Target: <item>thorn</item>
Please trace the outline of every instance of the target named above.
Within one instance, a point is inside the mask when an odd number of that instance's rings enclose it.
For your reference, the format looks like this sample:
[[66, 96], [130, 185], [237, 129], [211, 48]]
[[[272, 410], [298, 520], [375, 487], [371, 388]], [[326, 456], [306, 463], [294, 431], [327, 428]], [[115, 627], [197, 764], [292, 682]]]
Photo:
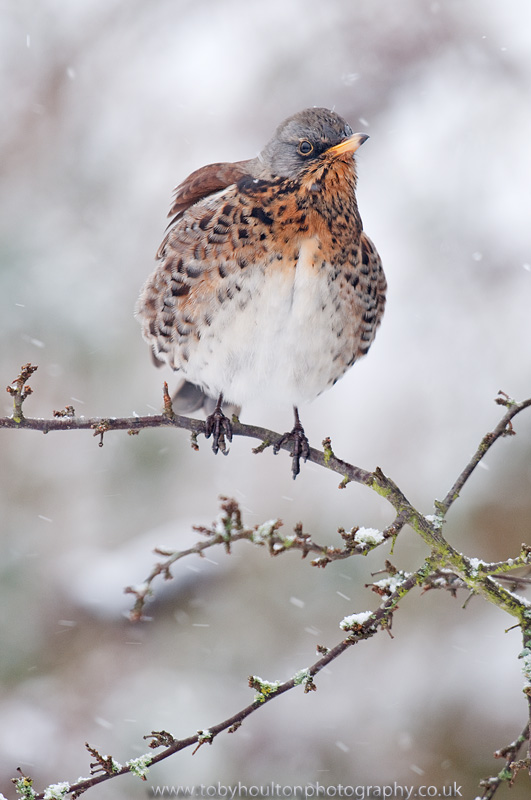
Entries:
[[98, 444], [99, 447], [103, 447], [103, 438], [106, 431], [111, 430], [111, 424], [109, 420], [102, 420], [98, 423], [93, 426], [94, 431], [93, 436], [100, 436], [100, 440]]
[[172, 405], [172, 401], [169, 393], [168, 386], [166, 380], [163, 385], [163, 402], [164, 404], [163, 415], [169, 419], [173, 419], [175, 416]]
[[267, 447], [271, 446], [271, 442], [268, 440], [264, 440], [256, 447], [251, 449], [253, 454], [258, 454], [263, 452]]

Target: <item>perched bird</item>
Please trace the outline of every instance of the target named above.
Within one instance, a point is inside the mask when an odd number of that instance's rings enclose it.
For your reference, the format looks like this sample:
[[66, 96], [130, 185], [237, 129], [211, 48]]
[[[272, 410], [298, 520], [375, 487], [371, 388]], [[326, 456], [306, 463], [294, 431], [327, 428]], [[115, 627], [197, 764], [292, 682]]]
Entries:
[[232, 440], [232, 425], [223, 412], [223, 403], [242, 405], [257, 397], [268, 403], [288, 401], [294, 406], [295, 426], [275, 444], [275, 453], [286, 440], [292, 440], [293, 477], [298, 474], [300, 457], [308, 457], [308, 441], [299, 420], [298, 407], [333, 385], [370, 347], [384, 311], [386, 284], [379, 254], [363, 230], [355, 193], [357, 179], [354, 153], [369, 136], [354, 132], [338, 114], [325, 108], [309, 108], [286, 119], [256, 158], [233, 163], [213, 163], [195, 171], [176, 188], [167, 232], [157, 254], [157, 265], [141, 292], [136, 311], [156, 360], [180, 372], [185, 380], [176, 397], [176, 409], [187, 413], [204, 405], [207, 398], [216, 403], [207, 418], [207, 437], [213, 434], [213, 450], [226, 452], [225, 439]]

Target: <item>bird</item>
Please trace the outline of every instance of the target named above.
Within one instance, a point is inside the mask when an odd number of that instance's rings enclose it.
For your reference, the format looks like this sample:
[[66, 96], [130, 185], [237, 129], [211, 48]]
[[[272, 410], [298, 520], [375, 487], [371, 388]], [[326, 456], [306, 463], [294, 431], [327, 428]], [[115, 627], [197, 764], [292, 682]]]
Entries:
[[293, 478], [300, 473], [300, 460], [309, 456], [309, 444], [300, 420], [299, 407], [334, 385], [357, 360], [368, 352], [382, 319], [386, 298], [386, 281], [379, 253], [363, 229], [356, 198], [357, 173], [354, 153], [370, 137], [356, 132], [336, 111], [312, 106], [285, 119], [256, 157], [244, 161], [211, 163], [191, 173], [174, 191], [168, 226], [156, 256], [156, 267], [143, 286], [136, 308], [144, 339], [151, 347], [156, 364], [164, 363], [182, 375], [183, 382], [175, 397], [176, 409], [186, 414], [203, 407], [208, 411], [205, 435], [213, 438], [212, 450], [227, 453], [226, 440], [232, 441], [232, 423], [224, 412], [229, 404], [238, 409], [256, 398], [266, 403], [290, 402], [294, 411], [294, 427], [274, 444], [275, 454], [290, 441]]

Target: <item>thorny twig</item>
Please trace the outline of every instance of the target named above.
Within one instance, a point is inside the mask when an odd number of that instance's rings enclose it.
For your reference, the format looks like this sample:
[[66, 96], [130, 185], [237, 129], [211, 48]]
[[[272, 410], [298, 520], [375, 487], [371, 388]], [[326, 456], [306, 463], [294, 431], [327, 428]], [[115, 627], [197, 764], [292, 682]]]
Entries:
[[[11, 417], [0, 418], [0, 429], [22, 428], [48, 433], [53, 431], [90, 430], [103, 441], [103, 434], [110, 431], [124, 430], [135, 432], [149, 428], [172, 427], [191, 431], [194, 450], [198, 435], [206, 433], [205, 421], [174, 414], [166, 385], [163, 394], [165, 411], [159, 415], [135, 416], [127, 418], [89, 418], [67, 415], [51, 419], [29, 418], [17, 412]], [[475, 468], [493, 444], [501, 437], [514, 433], [511, 420], [523, 410], [531, 406], [531, 398], [518, 403], [500, 392], [496, 402], [507, 407], [507, 411], [494, 430], [484, 437], [476, 453], [466, 466], [443, 501], [436, 501], [437, 516], [442, 520]], [[330, 438], [325, 438], [323, 452], [315, 448], [310, 448], [307, 460], [331, 470], [343, 476], [339, 487], [344, 488], [350, 481], [373, 486], [375, 476], [388, 481], [378, 470], [374, 473], [353, 465], [337, 457], [332, 449]], [[281, 437], [278, 433], [258, 426], [243, 424], [233, 417], [233, 435], [259, 439], [262, 444], [253, 450], [260, 453]], [[20, 412], [22, 403], [32, 391], [25, 383], [37, 367], [26, 363], [17, 378], [7, 387], [7, 391], [21, 398], [15, 402], [16, 408]], [[280, 448], [289, 452], [291, 445], [287, 443]]]
[[480, 782], [480, 785], [484, 790], [480, 800], [491, 800], [498, 789], [504, 783], [508, 783], [511, 787], [517, 774], [524, 764], [515, 760], [523, 744], [529, 741], [530, 731], [530, 723], [528, 722], [522, 733], [510, 744], [494, 753], [494, 758], [504, 758], [506, 762], [502, 770], [497, 775], [485, 779]]
[[22, 406], [27, 397], [32, 394], [32, 389], [27, 383], [32, 374], [39, 368], [28, 363], [21, 367], [21, 371], [18, 377], [10, 384], [6, 387], [6, 391], [13, 397], [13, 416], [10, 418], [19, 426], [24, 420], [24, 416], [22, 410]]
[[531, 398], [519, 404], [510, 398], [506, 393], [500, 390], [494, 402], [505, 407], [507, 411], [493, 431], [486, 434], [481, 441], [475, 453], [460, 474], [443, 500], [435, 502], [436, 507], [442, 518], [457, 499], [461, 490], [472, 473], [491, 447], [500, 438], [515, 435], [511, 420], [521, 411], [531, 405]]
[[[159, 575], [168, 581], [173, 578], [171, 568], [177, 561], [192, 555], [202, 556], [207, 549], [217, 546], [223, 546], [229, 555], [233, 544], [240, 541], [247, 541], [259, 547], [266, 547], [270, 555], [275, 557], [283, 553], [299, 551], [304, 559], [311, 553], [318, 556], [310, 561], [312, 566], [324, 568], [330, 563], [357, 555], [365, 555], [396, 536], [403, 526], [397, 516], [392, 524], [382, 531], [354, 527], [348, 532], [341, 528], [337, 532], [346, 544], [343, 548], [317, 544], [308, 534], [304, 533], [301, 522], [296, 525], [292, 533], [282, 534], [282, 520], [272, 520], [249, 527], [243, 524], [239, 505], [233, 498], [221, 497], [221, 515], [210, 527], [193, 525], [193, 529], [207, 538], [184, 550], [174, 551], [158, 548], [153, 551], [157, 554], [167, 557], [165, 561], [156, 563], [147, 577], [140, 585], [126, 587], [124, 591], [135, 596], [135, 603], [130, 613], [130, 619], [134, 622], [142, 620], [146, 602], [153, 596], [153, 583]], [[434, 589], [446, 589], [455, 597], [458, 590], [468, 588], [465, 580], [448, 569], [442, 568], [432, 571], [422, 586], [424, 592]], [[510, 560], [510, 566], [505, 561], [492, 564], [477, 561], [476, 569], [488, 575], [516, 569], [529, 564], [529, 548], [522, 544], [522, 555]], [[498, 579], [507, 581], [512, 590], [524, 588], [531, 583], [531, 579], [524, 577], [498, 574]], [[385, 572], [393, 577], [397, 571], [387, 560]]]
[[[143, 738], [149, 739], [149, 747], [155, 749], [163, 747], [162, 751], [154, 755], [148, 754], [128, 762], [123, 766], [110, 756], [100, 756], [94, 748], [89, 748], [90, 753], [96, 757], [98, 774], [70, 785], [68, 792], [77, 797], [91, 787], [117, 776], [131, 773], [138, 774], [138, 763], [144, 764], [143, 777], [148, 768], [186, 748], [208, 742], [212, 743], [216, 736], [225, 731], [231, 733], [237, 730], [248, 716], [276, 698], [298, 686], [303, 686], [306, 693], [316, 690], [315, 677], [325, 667], [354, 645], [373, 636], [380, 630], [388, 630], [399, 601], [416, 586], [421, 584], [434, 565], [429, 559], [418, 571], [409, 575], [399, 582], [393, 591], [389, 590], [376, 610], [359, 616], [366, 618], [358, 623], [347, 617], [340, 626], [346, 634], [333, 648], [318, 646], [318, 652], [322, 655], [312, 665], [301, 670], [285, 681], [268, 681], [256, 676], [250, 676], [249, 684], [256, 692], [253, 701], [235, 714], [221, 722], [181, 740], [176, 739], [166, 731], [153, 731]], [[34, 800], [43, 800], [44, 792], [34, 794]]]
[[142, 620], [145, 603], [153, 595], [152, 584], [157, 576], [162, 575], [165, 580], [172, 579], [171, 567], [177, 561], [194, 554], [202, 557], [205, 550], [215, 546], [223, 546], [229, 554], [233, 543], [244, 540], [260, 547], [267, 547], [271, 556], [277, 556], [284, 552], [300, 551], [304, 560], [311, 552], [318, 556], [311, 561], [312, 566], [323, 567], [334, 561], [344, 559], [354, 555], [367, 555], [370, 551], [390, 538], [395, 537], [402, 526], [397, 516], [394, 522], [383, 531], [369, 531], [355, 527], [348, 532], [340, 528], [338, 532], [345, 543], [344, 548], [321, 545], [313, 541], [311, 537], [303, 531], [302, 524], [296, 525], [292, 534], [284, 534], [279, 531], [283, 525], [282, 520], [270, 520], [250, 528], [242, 523], [240, 507], [234, 499], [221, 497], [221, 515], [210, 527], [194, 526], [194, 530], [208, 538], [203, 541], [199, 541], [193, 547], [180, 551], [170, 551], [156, 548], [154, 553], [167, 557], [166, 561], [157, 563], [141, 585], [126, 587], [125, 592], [132, 594], [136, 597], [135, 603], [130, 615], [132, 622]]

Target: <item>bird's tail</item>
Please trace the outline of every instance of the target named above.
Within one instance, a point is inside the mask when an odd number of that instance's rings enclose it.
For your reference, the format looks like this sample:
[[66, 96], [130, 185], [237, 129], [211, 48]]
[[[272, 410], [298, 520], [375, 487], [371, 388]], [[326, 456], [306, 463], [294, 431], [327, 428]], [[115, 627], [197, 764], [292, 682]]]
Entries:
[[[190, 414], [200, 409], [204, 409], [205, 415], [210, 415], [214, 410], [216, 403], [216, 399], [209, 396], [198, 386], [188, 381], [184, 380], [178, 388], [173, 396], [172, 401], [173, 409], [176, 413], [186, 415]], [[238, 417], [242, 407], [228, 403], [223, 403], [223, 411], [230, 419], [234, 413]]]

